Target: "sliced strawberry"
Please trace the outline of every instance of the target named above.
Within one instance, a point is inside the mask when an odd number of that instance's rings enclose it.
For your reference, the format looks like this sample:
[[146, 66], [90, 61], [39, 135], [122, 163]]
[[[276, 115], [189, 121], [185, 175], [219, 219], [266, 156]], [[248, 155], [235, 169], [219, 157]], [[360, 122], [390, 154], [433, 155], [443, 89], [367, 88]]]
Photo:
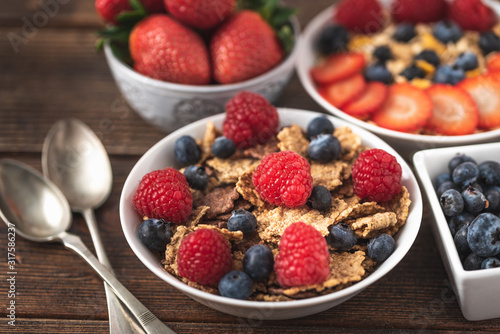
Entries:
[[458, 86], [467, 91], [476, 103], [479, 113], [479, 120], [478, 127], [485, 129], [492, 129], [500, 126], [500, 82], [496, 81], [491, 75], [484, 75], [464, 80]]
[[493, 55], [488, 57], [487, 64], [487, 68], [489, 72], [499, 72], [500, 70], [500, 53], [496, 53]]
[[424, 126], [431, 117], [433, 105], [428, 93], [408, 83], [390, 85], [388, 95], [382, 106], [373, 114], [372, 119], [376, 124], [382, 127], [393, 130], [407, 132], [411, 132]]
[[312, 68], [310, 72], [313, 80], [318, 84], [329, 84], [349, 77], [361, 71], [365, 64], [365, 56], [360, 53], [341, 53], [337, 54], [334, 54], [325, 59], [317, 65]]
[[343, 111], [352, 116], [363, 118], [377, 110], [384, 102], [387, 96], [388, 91], [388, 87], [384, 84], [380, 82], [373, 81], [368, 83], [366, 88], [363, 94], [342, 108]]
[[432, 116], [427, 125], [430, 129], [437, 133], [447, 135], [461, 135], [472, 134], [476, 129], [478, 124], [479, 114], [475, 101], [471, 97], [466, 91], [458, 87], [444, 84], [436, 84], [429, 88], [427, 91], [430, 96], [433, 103], [433, 111]]
[[362, 95], [366, 88], [366, 82], [364, 78], [361, 74], [356, 74], [340, 81], [339, 81], [320, 87], [319, 92], [329, 103], [338, 108], [341, 108], [350, 102]]

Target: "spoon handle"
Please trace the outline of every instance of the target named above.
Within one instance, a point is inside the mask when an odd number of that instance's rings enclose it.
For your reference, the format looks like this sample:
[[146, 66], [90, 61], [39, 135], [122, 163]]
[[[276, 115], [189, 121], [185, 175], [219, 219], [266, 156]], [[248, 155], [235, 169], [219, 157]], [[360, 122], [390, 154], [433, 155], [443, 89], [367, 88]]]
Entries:
[[118, 297], [129, 310], [145, 331], [147, 334], [166, 334], [175, 334], [175, 332], [170, 329], [146, 308], [135, 296], [130, 293], [106, 267], [101, 264], [98, 260], [89, 250], [78, 236], [64, 232], [57, 237], [65, 247], [74, 251], [88, 262], [88, 263], [113, 290]]
[[[110, 334], [138, 334], [143, 332], [137, 323], [132, 318], [108, 284], [104, 283], [106, 297], [108, 308]], [[83, 216], [87, 224], [98, 260], [113, 274], [113, 270], [104, 248], [99, 232], [94, 212], [92, 208], [88, 208], [80, 211]]]

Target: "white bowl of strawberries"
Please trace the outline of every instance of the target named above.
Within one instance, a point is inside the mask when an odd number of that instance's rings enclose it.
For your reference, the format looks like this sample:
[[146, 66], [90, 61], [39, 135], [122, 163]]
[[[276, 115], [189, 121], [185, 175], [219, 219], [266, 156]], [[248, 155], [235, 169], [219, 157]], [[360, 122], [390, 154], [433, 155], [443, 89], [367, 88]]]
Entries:
[[[498, 65], [500, 57], [500, 28], [496, 11], [481, 2], [464, 0], [436, 1], [397, 0], [393, 1], [367, 0], [343, 0], [338, 4], [325, 9], [310, 22], [304, 32], [298, 60], [297, 73], [305, 89], [316, 102], [329, 112], [377, 134], [387, 141], [407, 159], [417, 150], [428, 148], [494, 141], [500, 137], [500, 84], [498, 80]], [[478, 6], [469, 8], [473, 2]]]
[[168, 135], [145, 153], [133, 168], [125, 181], [120, 201], [120, 218], [125, 237], [137, 257], [158, 277], [200, 303], [221, 312], [250, 319], [286, 319], [302, 317], [324, 311], [353, 297], [380, 279], [397, 265], [409, 250], [417, 235], [422, 217], [422, 200], [418, 184], [409, 166], [396, 151], [375, 135], [343, 120], [309, 111], [290, 109], [277, 109], [259, 95], [249, 92], [240, 92], [226, 104], [226, 112], [194, 122]]
[[[148, 122], [168, 132], [204, 117], [222, 112], [226, 102], [238, 92], [243, 90], [257, 92], [272, 101], [277, 99], [293, 74], [297, 49], [297, 43], [300, 27], [292, 9], [277, 4], [272, 8], [267, 7], [264, 15], [261, 9], [268, 4], [267, 0], [238, 2], [234, 0], [192, 1], [187, 5], [182, 1], [174, 0], [159, 1], [165, 4], [163, 12], [147, 12], [144, 8], [149, 1], [143, 1], [144, 7], [137, 1], [133, 1], [132, 9], [120, 9], [110, 27], [102, 32], [104, 52], [113, 76], [122, 94], [134, 110]], [[95, 5], [102, 17], [111, 17], [100, 12], [106, 11]], [[109, 0], [100, 0], [100, 2], [114, 2]]]

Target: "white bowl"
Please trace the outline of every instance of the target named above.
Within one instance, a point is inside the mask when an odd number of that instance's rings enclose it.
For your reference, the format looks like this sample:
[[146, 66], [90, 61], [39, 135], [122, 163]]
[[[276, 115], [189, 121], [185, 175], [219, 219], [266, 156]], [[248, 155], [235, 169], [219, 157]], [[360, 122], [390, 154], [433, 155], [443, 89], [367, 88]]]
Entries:
[[500, 143], [484, 144], [425, 150], [417, 152], [413, 157], [415, 168], [419, 177], [432, 209], [434, 220], [432, 225], [435, 238], [444, 264], [453, 288], [458, 299], [464, 317], [469, 320], [482, 320], [496, 318], [500, 318], [500, 268], [496, 268], [485, 270], [468, 271], [464, 270], [454, 243], [453, 238], [442, 210], [440, 203], [432, 183], [438, 175], [448, 171], [448, 161], [458, 153], [462, 153], [473, 157], [478, 163], [488, 160], [494, 160], [500, 162]]
[[[335, 10], [335, 6], [330, 6], [317, 15], [314, 19], [310, 21], [304, 30], [300, 43], [299, 54], [297, 60], [297, 74], [303, 86], [309, 95], [323, 108], [330, 113], [368, 130], [376, 134], [386, 141], [402, 154], [405, 159], [411, 160], [411, 156], [415, 151], [440, 147], [463, 145], [475, 143], [492, 142], [500, 137], [500, 129], [493, 130], [469, 135], [455, 136], [442, 136], [420, 135], [407, 133], [386, 129], [370, 123], [360, 120], [345, 113], [332, 105], [319, 94], [315, 84], [310, 75], [310, 70], [317, 62], [318, 56], [315, 45], [322, 30], [328, 25], [333, 23], [333, 14]], [[386, 6], [391, 1], [384, 1]]]
[[[402, 183], [408, 188], [412, 201], [407, 222], [395, 236], [397, 246], [395, 252], [370, 275], [363, 280], [343, 290], [326, 295], [307, 299], [287, 302], [266, 302], [239, 300], [227, 298], [217, 295], [210, 294], [188, 286], [164, 270], [160, 264], [157, 256], [147, 249], [138, 238], [138, 229], [141, 219], [132, 204], [132, 199], [139, 182], [145, 174], [153, 170], [160, 169], [170, 166], [176, 167], [174, 152], [174, 143], [180, 136], [188, 134], [196, 138], [202, 138], [207, 121], [213, 121], [220, 130], [225, 114], [220, 114], [196, 122], [174, 132], [163, 139], [146, 152], [132, 169], [124, 184], [120, 201], [120, 216], [123, 231], [130, 246], [136, 255], [149, 270], [168, 283], [202, 304], [219, 311], [240, 317], [266, 319], [285, 319], [301, 317], [321, 312], [337, 305], [351, 298], [381, 278], [397, 265], [409, 250], [417, 235], [420, 226], [422, 215], [422, 202], [421, 195], [417, 181], [408, 165], [392, 148], [379, 138], [368, 132], [355, 126], [351, 126], [355, 133], [360, 135], [364, 145], [383, 149], [394, 155], [402, 166], [403, 174]], [[304, 127], [314, 118], [321, 114], [306, 111], [291, 109], [279, 109], [280, 120], [282, 126], [296, 124]], [[342, 120], [328, 116], [335, 126], [350, 125]]]
[[171, 83], [150, 78], [135, 71], [116, 57], [113, 53], [109, 45], [105, 45], [105, 55], [112, 74], [121, 93], [132, 108], [145, 120], [151, 124], [165, 131], [170, 132], [180, 127], [208, 116], [224, 112], [225, 103], [240, 91], [251, 91], [262, 95], [272, 103], [276, 101], [290, 80], [295, 68], [295, 62], [298, 52], [300, 28], [298, 20], [294, 17], [291, 21], [295, 36], [295, 43], [291, 52], [280, 64], [269, 71], [254, 78], [238, 83], [223, 85], [190, 85]]

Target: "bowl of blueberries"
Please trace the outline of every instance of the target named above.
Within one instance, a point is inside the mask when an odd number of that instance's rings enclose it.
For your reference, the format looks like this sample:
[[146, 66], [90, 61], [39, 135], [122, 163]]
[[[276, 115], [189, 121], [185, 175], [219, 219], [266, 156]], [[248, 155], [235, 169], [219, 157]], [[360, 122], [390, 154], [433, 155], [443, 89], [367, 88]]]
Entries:
[[433, 229], [441, 256], [465, 318], [469, 320], [482, 320], [500, 317], [500, 235], [500, 157], [494, 152], [500, 152], [500, 142], [483, 144], [424, 150], [415, 153], [413, 160], [416, 172], [421, 181], [431, 207], [434, 217]]

